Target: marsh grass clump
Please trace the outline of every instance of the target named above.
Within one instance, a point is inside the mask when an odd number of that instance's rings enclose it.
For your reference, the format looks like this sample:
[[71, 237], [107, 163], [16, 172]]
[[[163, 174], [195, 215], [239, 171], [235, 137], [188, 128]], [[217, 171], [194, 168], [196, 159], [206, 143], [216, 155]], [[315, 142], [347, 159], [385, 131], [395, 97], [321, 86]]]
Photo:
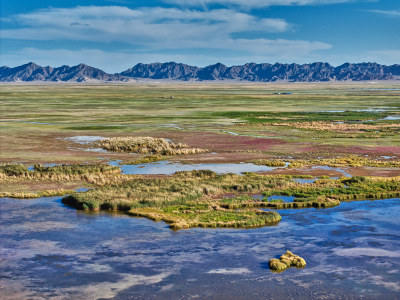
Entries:
[[332, 167], [359, 167], [363, 166], [374, 167], [400, 167], [400, 160], [384, 160], [372, 159], [364, 156], [354, 155], [349, 155], [335, 158], [311, 159], [306, 160], [304, 159], [300, 159], [290, 160], [290, 164], [289, 164], [288, 168], [300, 168], [304, 166], [315, 165], [320, 165]]
[[63, 196], [67, 194], [75, 193], [75, 191], [71, 190], [64, 189], [60, 188], [62, 189], [55, 189], [40, 191], [35, 193], [31, 192], [0, 192], [0, 198], [7, 197], [12, 198], [27, 199], [45, 197]]
[[176, 177], [177, 176], [186, 177], [200, 177], [198, 178], [214, 177], [218, 176], [217, 173], [210, 170], [194, 170], [190, 171], [179, 171], [175, 172]]
[[[351, 178], [344, 177], [336, 180], [319, 180], [311, 184], [300, 184], [296, 186], [292, 186], [287, 188], [276, 188], [265, 191], [262, 193], [264, 197], [268, 197], [272, 195], [285, 196], [295, 196], [293, 204], [293, 208], [304, 207], [316, 207], [325, 208], [339, 205], [340, 201], [353, 200], [380, 199], [400, 196], [400, 177], [390, 178], [379, 178], [355, 176]], [[288, 203], [284, 203], [282, 208], [287, 208]], [[275, 208], [281, 208], [279, 204]]]
[[176, 207], [161, 209], [153, 208], [137, 209], [133, 209], [128, 212], [129, 215], [145, 217], [155, 221], [164, 221], [169, 224], [170, 228], [175, 230], [192, 228], [194, 227], [217, 228], [221, 227], [242, 228], [246, 228], [259, 227], [269, 225], [275, 225], [281, 220], [281, 216], [277, 212], [271, 211], [263, 211], [254, 209], [238, 210], [225, 210], [215, 207], [204, 207], [200, 210], [193, 209], [189, 207], [180, 208], [175, 206]]
[[34, 167], [34, 171], [41, 174], [56, 175], [78, 175], [101, 174], [108, 174], [113, 173], [111, 174], [119, 173], [120, 169], [117, 167], [104, 164], [94, 164], [72, 165], [59, 165], [50, 167], [41, 165], [37, 163]]
[[134, 165], [150, 163], [160, 161], [164, 159], [165, 159], [165, 157], [160, 155], [148, 155], [144, 157], [137, 160], [132, 161], [124, 162], [125, 165]]
[[280, 219], [279, 213], [271, 212], [266, 212], [250, 207], [237, 211], [223, 207], [219, 199], [214, 197], [219, 194], [246, 191], [260, 191], [268, 186], [285, 185], [293, 185], [292, 180], [285, 178], [277, 178], [255, 174], [251, 175], [224, 174], [220, 175], [208, 170], [178, 172], [174, 175], [161, 178], [151, 178], [145, 177], [132, 179], [121, 184], [108, 185], [82, 193], [76, 193], [64, 198], [62, 203], [84, 210], [122, 210], [132, 215], [146, 217], [155, 220], [162, 220], [170, 224], [172, 228], [209, 227], [247, 227], [264, 226], [270, 223], [277, 223]]
[[0, 165], [0, 173], [2, 173], [8, 176], [20, 176], [26, 174], [30, 172], [26, 166], [18, 164], [3, 164], [5, 165]]
[[[123, 175], [118, 167], [102, 164], [63, 165], [53, 166], [46, 166], [38, 164], [34, 166], [33, 170], [29, 170], [25, 167], [20, 165], [9, 165], [2, 165], [0, 168], [0, 183], [2, 188], [0, 190], [0, 197], [29, 198], [34, 198], [48, 196], [55, 196], [64, 195], [68, 193], [75, 193], [69, 189], [54, 188], [58, 186], [71, 186], [66, 183], [71, 183], [75, 186], [89, 185], [100, 186], [116, 184], [120, 184], [133, 178], [128, 175]], [[25, 187], [23, 190], [15, 189], [19, 184]]]
[[[173, 175], [160, 177], [137, 176], [103, 185], [83, 193], [75, 193], [61, 200], [66, 204], [80, 209], [92, 211], [104, 210], [123, 211], [135, 216], [142, 216], [156, 221], [163, 220], [176, 229], [195, 227], [248, 227], [263, 226], [277, 221], [280, 217], [272, 213], [264, 214], [259, 208], [285, 209], [294, 208], [327, 208], [339, 205], [340, 201], [387, 198], [400, 196], [400, 178], [374, 178], [366, 177], [342, 178], [335, 180], [323, 180], [312, 183], [301, 184], [293, 181], [290, 176], [278, 175], [264, 175], [252, 173], [240, 174], [217, 174], [208, 170], [189, 171], [177, 172]], [[280, 196], [292, 196], [296, 198], [291, 202], [285, 202], [280, 199], [274, 200], [267, 200], [271, 195]], [[255, 196], [262, 194], [264, 198]]]
[[265, 159], [260, 159], [252, 161], [254, 165], [255, 164], [258, 165], [262, 165], [270, 167], [282, 167], [286, 166], [286, 163], [284, 161], [275, 159], [271, 160]]
[[287, 250], [288, 251], [279, 258], [281, 259], [272, 259], [269, 261], [269, 265], [271, 270], [280, 272], [290, 267], [304, 268], [306, 265], [306, 261], [301, 257], [292, 253], [291, 251]]
[[280, 123], [272, 123], [268, 125], [275, 126], [284, 126], [309, 130], [322, 131], [332, 132], [347, 133], [370, 133], [368, 132], [374, 133], [378, 130], [388, 133], [397, 133], [400, 127], [400, 124], [384, 124], [377, 123], [373, 124], [361, 123], [346, 123], [342, 122], [322, 121], [313, 121], [309, 122], [302, 122]]
[[121, 152], [136, 153], [162, 155], [174, 155], [195, 154], [207, 152], [208, 150], [204, 149], [194, 148], [190, 148], [185, 144], [180, 143], [176, 144], [167, 140], [163, 138], [143, 137], [115, 137], [100, 140], [95, 142], [95, 146], [97, 146], [109, 151]]

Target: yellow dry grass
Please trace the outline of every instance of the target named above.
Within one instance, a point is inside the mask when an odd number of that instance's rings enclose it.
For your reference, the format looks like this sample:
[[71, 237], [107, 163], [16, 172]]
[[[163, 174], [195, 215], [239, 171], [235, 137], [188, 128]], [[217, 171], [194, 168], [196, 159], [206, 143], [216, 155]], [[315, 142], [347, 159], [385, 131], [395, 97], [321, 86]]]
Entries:
[[190, 148], [185, 144], [180, 143], [176, 144], [167, 140], [163, 138], [145, 137], [137, 137], [133, 136], [131, 137], [118, 137], [103, 139], [95, 143], [95, 145], [109, 151], [121, 152], [142, 153], [146, 154], [151, 153], [151, 154], [170, 155], [176, 155], [197, 154], [207, 152], [209, 151], [205, 149], [195, 148]]
[[267, 124], [273, 126], [284, 126], [303, 129], [325, 131], [329, 131], [355, 133], [360, 133], [365, 131], [376, 130], [389, 129], [400, 128], [400, 124], [374, 124], [352, 123], [342, 123], [332, 122], [316, 121], [311, 122], [304, 122], [282, 123], [273, 123]]

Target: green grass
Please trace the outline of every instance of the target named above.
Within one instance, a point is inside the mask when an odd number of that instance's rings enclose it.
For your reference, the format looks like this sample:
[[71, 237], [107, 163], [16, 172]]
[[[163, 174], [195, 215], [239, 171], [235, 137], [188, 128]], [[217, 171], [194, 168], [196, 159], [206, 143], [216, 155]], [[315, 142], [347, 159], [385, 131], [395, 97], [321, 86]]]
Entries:
[[233, 119], [239, 119], [251, 124], [256, 123], [285, 123], [304, 122], [327, 121], [338, 121], [347, 122], [375, 120], [387, 117], [391, 113], [385, 112], [364, 112], [356, 111], [334, 112], [281, 112], [259, 111], [229, 111], [225, 112], [217, 112], [215, 116], [226, 117]]

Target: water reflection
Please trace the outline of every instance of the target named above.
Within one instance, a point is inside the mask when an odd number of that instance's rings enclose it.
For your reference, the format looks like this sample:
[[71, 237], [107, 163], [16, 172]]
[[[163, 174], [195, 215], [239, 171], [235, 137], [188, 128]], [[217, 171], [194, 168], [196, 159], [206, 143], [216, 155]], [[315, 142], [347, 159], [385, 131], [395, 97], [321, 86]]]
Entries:
[[108, 164], [115, 166], [117, 166], [121, 168], [123, 174], [162, 174], [169, 175], [179, 171], [206, 170], [210, 170], [217, 173], [234, 173], [239, 174], [243, 172], [256, 172], [269, 171], [274, 170], [281, 167], [269, 167], [260, 165], [256, 165], [251, 163], [216, 163], [186, 164], [176, 163], [169, 161], [160, 161], [155, 163], [151, 163], [134, 165], [120, 165], [118, 161], [112, 161]]

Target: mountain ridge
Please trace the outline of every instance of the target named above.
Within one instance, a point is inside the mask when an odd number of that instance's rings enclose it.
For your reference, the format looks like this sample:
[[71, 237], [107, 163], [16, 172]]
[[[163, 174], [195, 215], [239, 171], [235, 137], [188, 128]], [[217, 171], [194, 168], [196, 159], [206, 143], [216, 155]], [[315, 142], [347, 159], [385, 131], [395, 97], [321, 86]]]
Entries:
[[34, 81], [57, 82], [85, 82], [92, 81], [121, 82], [142, 79], [188, 81], [204, 81], [229, 80], [263, 82], [273, 82], [277, 81], [300, 82], [341, 81], [396, 80], [400, 80], [400, 64], [384, 65], [376, 63], [345, 63], [339, 66], [335, 67], [326, 62], [316, 62], [308, 64], [256, 63], [248, 63], [241, 65], [228, 66], [218, 63], [204, 67], [198, 67], [176, 62], [154, 63], [147, 64], [139, 63], [123, 72], [112, 74], [107, 73], [102, 70], [82, 63], [72, 67], [65, 65], [55, 68], [49, 66], [43, 67], [32, 62], [12, 68], [5, 66], [0, 67], [0, 82], [29, 82]]

